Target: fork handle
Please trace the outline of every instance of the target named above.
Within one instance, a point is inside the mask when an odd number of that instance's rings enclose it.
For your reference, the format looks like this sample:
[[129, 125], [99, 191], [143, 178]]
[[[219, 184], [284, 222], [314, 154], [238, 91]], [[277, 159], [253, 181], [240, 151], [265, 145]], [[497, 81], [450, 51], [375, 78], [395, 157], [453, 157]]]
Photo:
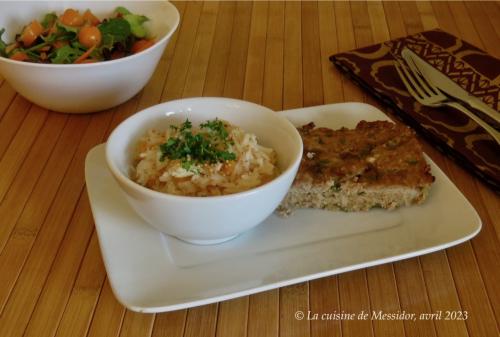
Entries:
[[462, 105], [456, 102], [446, 102], [445, 104], [448, 106], [452, 107], [464, 113], [478, 124], [495, 139], [496, 143], [500, 145], [500, 132], [499, 132], [493, 128], [484, 121], [477, 116]]
[[473, 108], [474, 108], [482, 112], [490, 117], [498, 123], [500, 123], [500, 113], [493, 109], [488, 106], [477, 98], [473, 97], [470, 98], [466, 100], [467, 105], [468, 104]]

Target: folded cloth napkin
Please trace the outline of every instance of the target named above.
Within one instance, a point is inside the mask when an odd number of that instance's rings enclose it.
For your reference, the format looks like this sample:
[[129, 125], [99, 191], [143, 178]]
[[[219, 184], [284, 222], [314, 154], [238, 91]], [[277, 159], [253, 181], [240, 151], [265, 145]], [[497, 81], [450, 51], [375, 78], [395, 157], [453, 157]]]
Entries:
[[[422, 106], [408, 93], [394, 66], [394, 59], [400, 57], [400, 53], [406, 46], [434, 67], [446, 75], [471, 94], [481, 99], [492, 108], [498, 111], [500, 107], [500, 60], [456, 37], [441, 30], [436, 29], [339, 54], [332, 55], [330, 59], [337, 67], [357, 83], [394, 110], [396, 114], [441, 151], [454, 159], [461, 165], [479, 177], [496, 191], [500, 191], [500, 146], [479, 126], [464, 114], [452, 108], [433, 108]], [[496, 127], [495, 122], [480, 112], [473, 110], [482, 118]]]

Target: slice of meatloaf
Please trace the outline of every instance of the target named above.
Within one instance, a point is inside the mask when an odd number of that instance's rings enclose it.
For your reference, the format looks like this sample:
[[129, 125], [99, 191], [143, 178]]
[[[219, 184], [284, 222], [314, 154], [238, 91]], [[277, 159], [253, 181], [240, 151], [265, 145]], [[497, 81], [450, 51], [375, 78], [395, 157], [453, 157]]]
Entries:
[[386, 121], [360, 121], [355, 129], [342, 128], [338, 130], [315, 126], [313, 122], [298, 128], [304, 143], [303, 158], [296, 178], [289, 192], [278, 209], [279, 214], [286, 215], [296, 208], [313, 208], [349, 211], [364, 211], [375, 207], [389, 209], [415, 204], [423, 202], [434, 179], [413, 131], [407, 127]]

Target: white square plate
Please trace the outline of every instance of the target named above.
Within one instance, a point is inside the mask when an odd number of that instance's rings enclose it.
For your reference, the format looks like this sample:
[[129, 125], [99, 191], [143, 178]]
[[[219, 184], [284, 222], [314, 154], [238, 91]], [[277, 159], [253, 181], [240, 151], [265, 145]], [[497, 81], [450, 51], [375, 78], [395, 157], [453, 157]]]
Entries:
[[[317, 210], [299, 210], [285, 220], [273, 214], [259, 226], [226, 243], [212, 246], [194, 246], [162, 234], [147, 224], [132, 211], [106, 167], [104, 155], [104, 145], [99, 145], [90, 151], [86, 160], [86, 180], [90, 201], [104, 261], [110, 283], [117, 299], [129, 309], [141, 312], [163, 312], [211, 303], [335, 274], [421, 255], [452, 246], [472, 238], [481, 230], [481, 220], [471, 205], [439, 168], [428, 158], [433, 175], [437, 178], [424, 205], [402, 208], [395, 211], [373, 210], [368, 212], [348, 213]], [[297, 126], [313, 121], [318, 125], [333, 128], [346, 127], [353, 128], [361, 120], [388, 120], [387, 116], [373, 106], [360, 103], [342, 103], [291, 110], [281, 112]]]

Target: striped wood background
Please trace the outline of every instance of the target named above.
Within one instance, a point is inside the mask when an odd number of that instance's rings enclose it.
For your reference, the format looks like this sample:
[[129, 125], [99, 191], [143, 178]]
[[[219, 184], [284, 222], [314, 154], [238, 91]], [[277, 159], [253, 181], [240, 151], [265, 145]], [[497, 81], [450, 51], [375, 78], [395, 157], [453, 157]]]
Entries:
[[[417, 258], [334, 276], [216, 304], [158, 315], [131, 313], [118, 303], [111, 292], [101, 258], [84, 182], [84, 158], [89, 149], [102, 142], [119, 122], [136, 111], [162, 101], [191, 96], [222, 96], [240, 98], [263, 104], [277, 110], [345, 101], [363, 101], [378, 104], [333, 69], [326, 58], [331, 54], [433, 28], [440, 27], [500, 57], [500, 7], [498, 2], [236, 2], [176, 2], [182, 21], [151, 81], [140, 94], [117, 108], [91, 115], [66, 115], [49, 112], [23, 99], [0, 76], [0, 337], [79, 336], [100, 337], [263, 336], [401, 336], [480, 337], [497, 336], [500, 313], [500, 197], [494, 193], [424, 142], [425, 150], [463, 192], [478, 211], [483, 221], [483, 231], [471, 241], [450, 249]], [[379, 310], [390, 312], [401, 310], [418, 313], [439, 310], [468, 310], [469, 318], [465, 321], [297, 321], [293, 315], [298, 309], [318, 313], [339, 311], [352, 312]]]

